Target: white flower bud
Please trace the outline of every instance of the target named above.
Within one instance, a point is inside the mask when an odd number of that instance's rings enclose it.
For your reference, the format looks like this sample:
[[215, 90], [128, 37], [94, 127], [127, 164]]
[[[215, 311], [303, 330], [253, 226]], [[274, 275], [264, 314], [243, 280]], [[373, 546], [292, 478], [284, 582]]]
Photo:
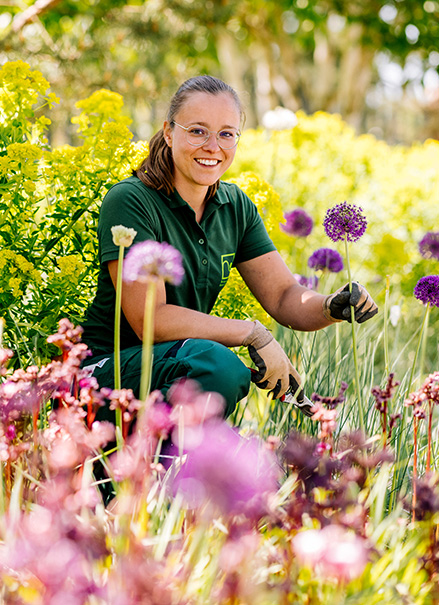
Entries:
[[297, 125], [298, 121], [296, 114], [292, 111], [286, 108], [278, 106], [273, 110], [266, 112], [262, 118], [262, 125], [268, 130], [284, 130], [293, 128]]
[[134, 229], [125, 227], [122, 225], [112, 226], [111, 230], [113, 238], [113, 243], [117, 246], [130, 247], [137, 233]]
[[391, 325], [395, 328], [401, 316], [401, 310], [400, 306], [396, 305], [393, 305], [390, 309], [389, 317]]

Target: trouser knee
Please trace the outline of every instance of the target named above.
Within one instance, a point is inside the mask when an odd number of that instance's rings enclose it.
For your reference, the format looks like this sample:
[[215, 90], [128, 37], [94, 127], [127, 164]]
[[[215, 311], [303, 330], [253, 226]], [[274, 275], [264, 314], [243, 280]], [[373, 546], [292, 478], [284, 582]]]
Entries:
[[[213, 341], [201, 339], [188, 339], [159, 344], [154, 346], [154, 361], [152, 370], [151, 385], [152, 390], [159, 389], [166, 397], [166, 392], [177, 379], [185, 377], [197, 381], [203, 391], [211, 391], [219, 393], [225, 400], [225, 416], [230, 415], [234, 410], [238, 402], [247, 395], [250, 385], [250, 371], [231, 349]], [[121, 351], [121, 380], [122, 388], [131, 388], [137, 398], [139, 394], [141, 371], [142, 350], [140, 346]], [[114, 388], [114, 358], [112, 355], [107, 358], [100, 360], [94, 372], [100, 386]], [[99, 419], [107, 418], [110, 410], [99, 410]]]
[[251, 372], [238, 357], [238, 356], [226, 347], [213, 341], [190, 339], [181, 350], [187, 369], [187, 377], [196, 380], [204, 391], [211, 391], [219, 393], [225, 399], [225, 416], [230, 415], [234, 410], [238, 402], [249, 393]]

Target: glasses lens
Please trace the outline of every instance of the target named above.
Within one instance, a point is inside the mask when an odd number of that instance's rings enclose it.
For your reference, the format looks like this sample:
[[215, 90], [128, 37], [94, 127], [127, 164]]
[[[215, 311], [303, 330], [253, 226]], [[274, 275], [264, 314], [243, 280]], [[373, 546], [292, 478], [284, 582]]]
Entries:
[[196, 146], [200, 146], [206, 142], [209, 136], [209, 131], [205, 128], [201, 126], [196, 125], [191, 127], [187, 129], [187, 141], [192, 145]]
[[239, 140], [240, 134], [239, 132], [233, 129], [226, 129], [228, 130], [223, 130], [218, 133], [218, 142], [221, 148], [226, 149], [230, 149], [234, 148], [237, 144]]

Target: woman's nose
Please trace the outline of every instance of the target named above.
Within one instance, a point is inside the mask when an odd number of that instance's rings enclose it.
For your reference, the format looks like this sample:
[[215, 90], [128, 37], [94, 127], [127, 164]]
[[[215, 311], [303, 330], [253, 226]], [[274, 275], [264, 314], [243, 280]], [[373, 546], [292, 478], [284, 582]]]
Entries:
[[207, 148], [207, 149], [215, 151], [220, 148], [218, 144], [218, 142], [216, 134], [212, 132], [209, 137], [207, 141], [203, 144], [203, 148]]

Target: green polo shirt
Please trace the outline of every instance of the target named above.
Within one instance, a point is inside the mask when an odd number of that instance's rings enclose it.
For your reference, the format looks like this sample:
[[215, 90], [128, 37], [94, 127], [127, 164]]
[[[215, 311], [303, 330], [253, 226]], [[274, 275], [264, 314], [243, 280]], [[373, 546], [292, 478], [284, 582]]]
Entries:
[[[192, 309], [209, 314], [220, 292], [226, 283], [232, 266], [275, 250], [255, 205], [236, 185], [222, 182], [215, 196], [209, 201], [199, 224], [196, 220], [195, 212], [180, 196], [176, 190], [170, 196], [145, 186], [137, 177], [132, 176], [114, 185], [105, 196], [101, 208], [98, 227], [100, 271], [96, 296], [87, 313], [85, 322], [83, 339], [95, 354], [113, 352], [113, 325], [115, 301], [115, 292], [107, 266], [108, 261], [117, 260], [119, 252], [112, 239], [111, 227], [117, 225], [135, 229], [137, 233], [133, 244], [147, 240], [166, 242], [178, 249], [182, 255], [185, 274], [183, 281], [178, 287], [166, 283], [166, 295], [167, 303]], [[122, 315], [121, 324], [121, 349], [140, 344], [139, 339]]]

